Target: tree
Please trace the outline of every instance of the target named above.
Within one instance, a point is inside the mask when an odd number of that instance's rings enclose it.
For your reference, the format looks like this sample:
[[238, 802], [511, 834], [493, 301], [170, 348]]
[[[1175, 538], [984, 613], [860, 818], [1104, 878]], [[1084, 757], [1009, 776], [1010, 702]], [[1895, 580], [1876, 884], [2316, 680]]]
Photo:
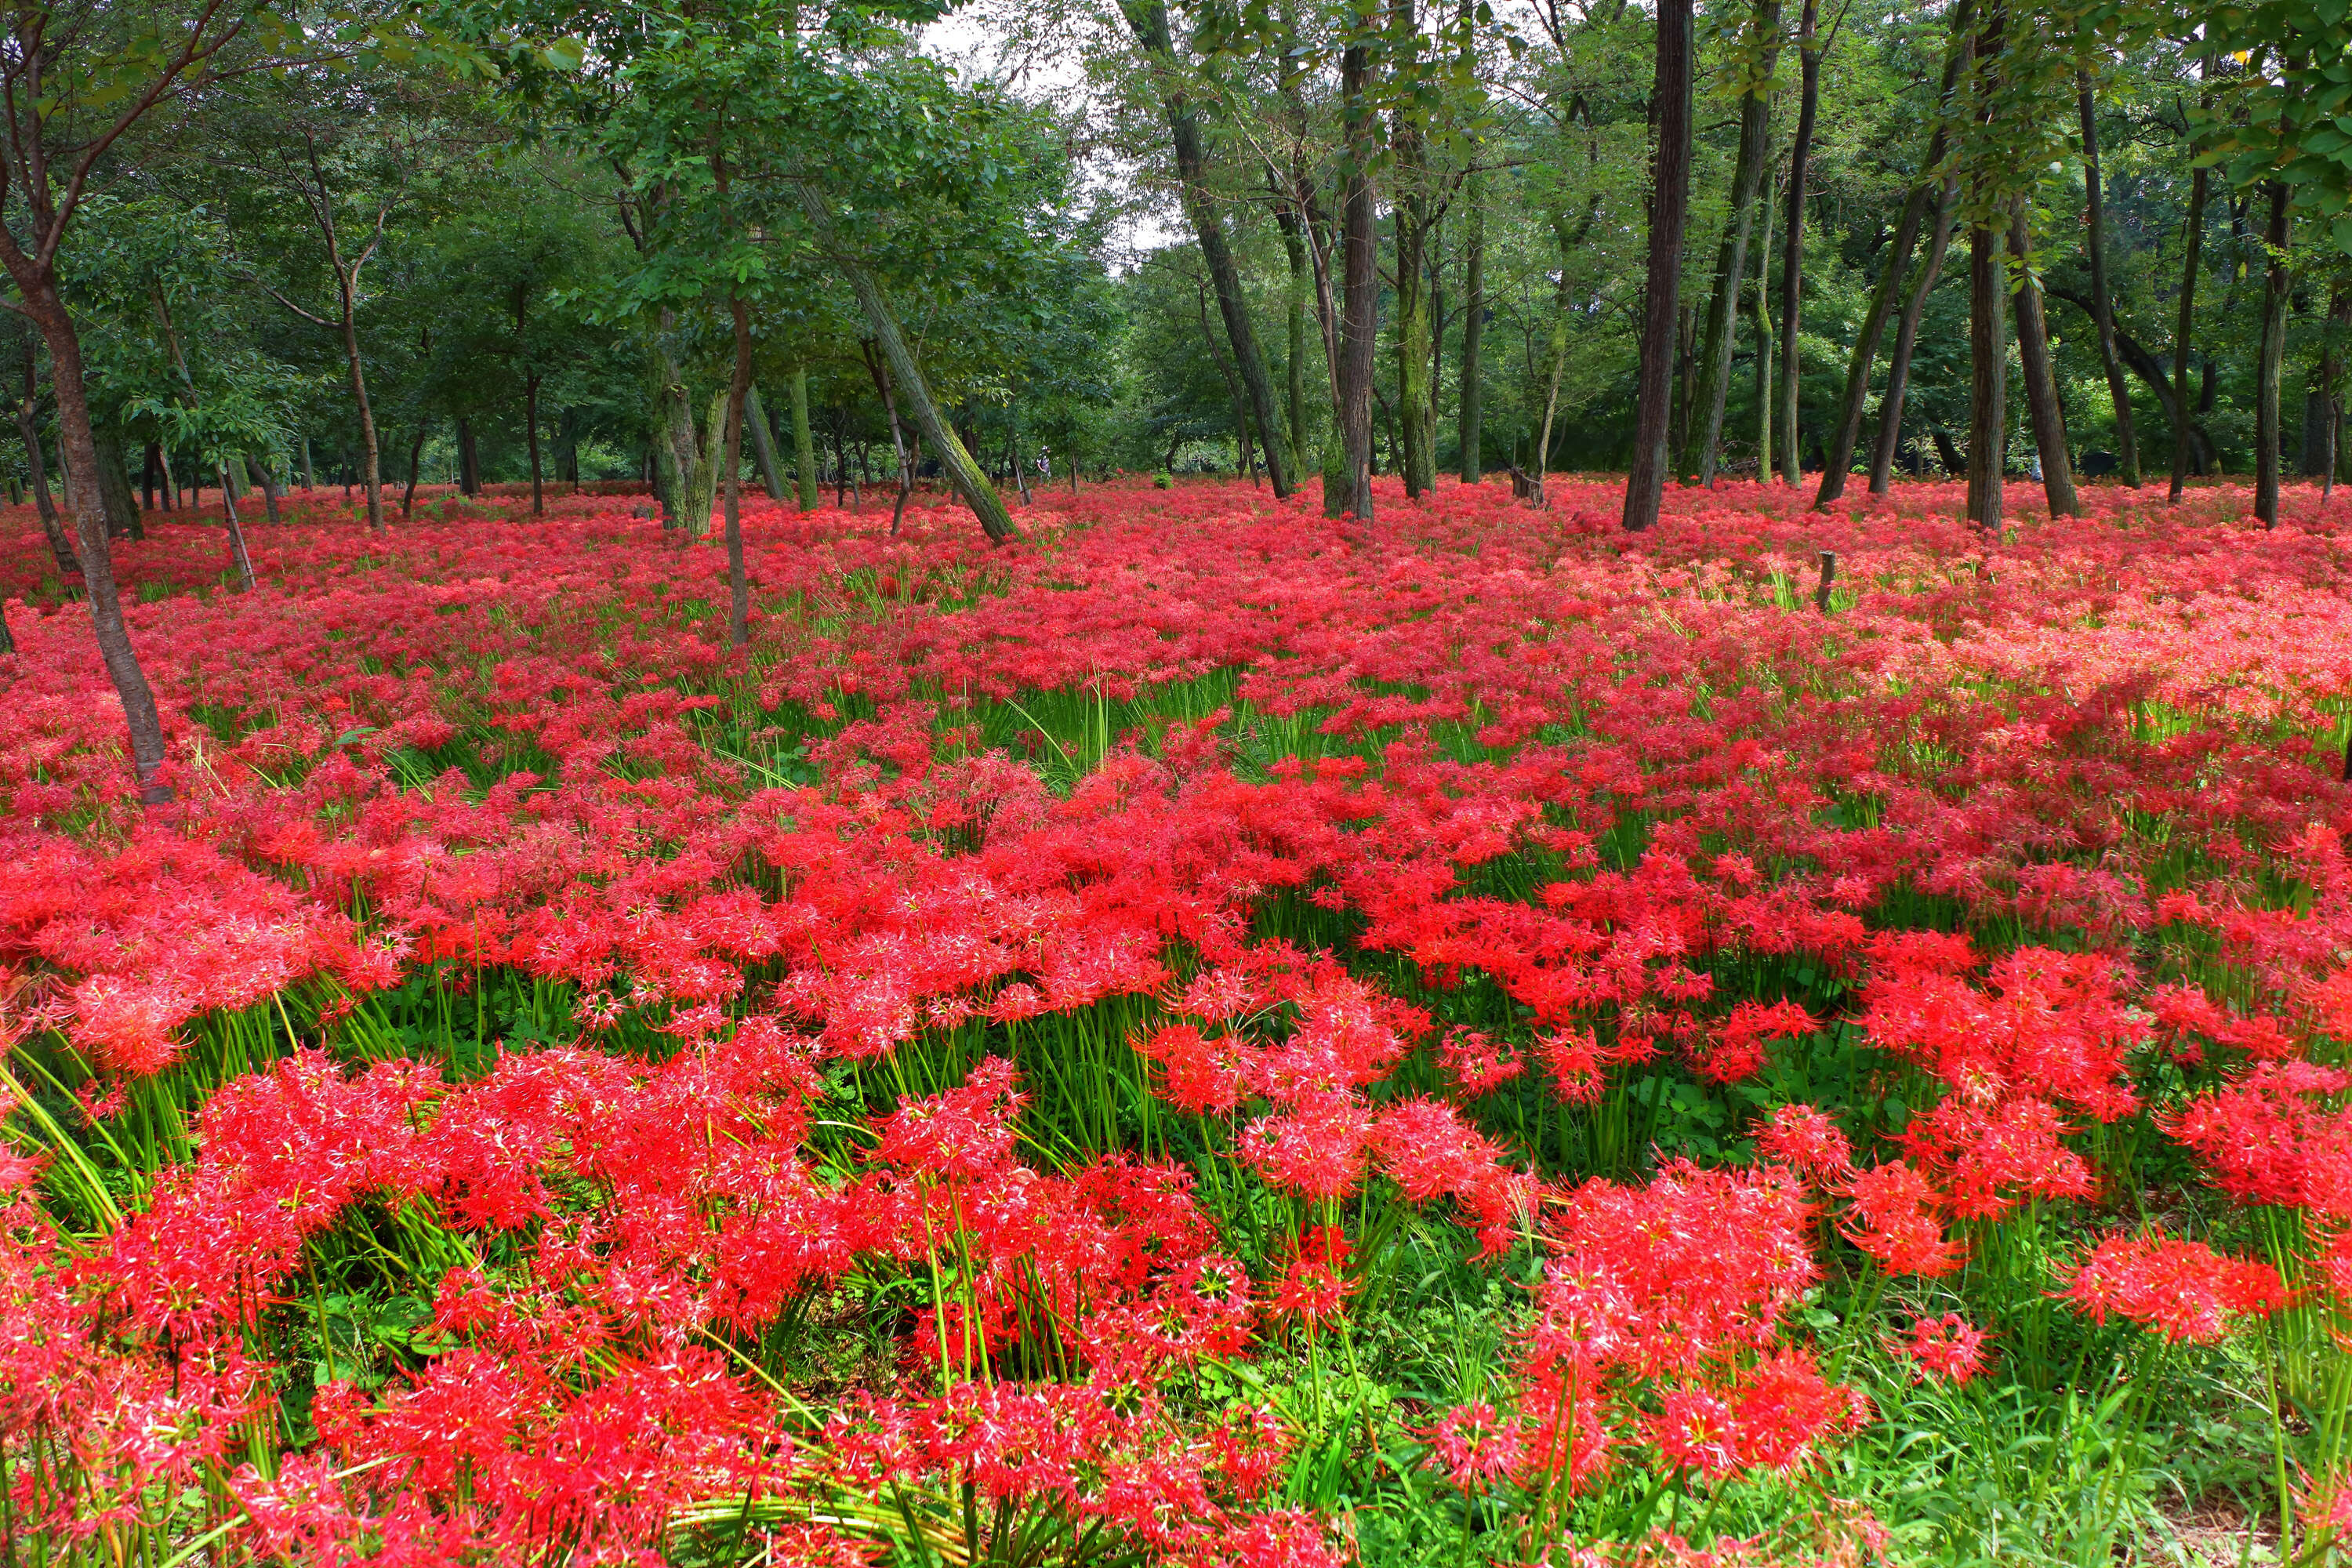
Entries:
[[1669, 405], [1684, 231], [1686, 221], [1690, 176], [1693, 10], [1690, 0], [1660, 0], [1653, 110], [1656, 131], [1650, 216], [1633, 458], [1622, 520], [1627, 531], [1644, 531], [1658, 520], [1668, 461]]

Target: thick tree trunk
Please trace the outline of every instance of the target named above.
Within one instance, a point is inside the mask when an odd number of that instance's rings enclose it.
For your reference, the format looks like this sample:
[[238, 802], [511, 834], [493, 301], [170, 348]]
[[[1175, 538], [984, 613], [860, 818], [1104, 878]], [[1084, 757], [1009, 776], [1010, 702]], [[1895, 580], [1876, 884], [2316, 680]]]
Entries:
[[1636, 434], [1622, 513], [1622, 527], [1638, 532], [1658, 521], [1669, 458], [1670, 404], [1679, 313], [1678, 288], [1687, 211], [1691, 142], [1693, 0], [1659, 0], [1652, 113], [1656, 132], [1636, 403]]
[[1463, 334], [1460, 352], [1457, 426], [1459, 449], [1459, 476], [1465, 484], [1479, 483], [1483, 473], [1483, 378], [1482, 352], [1486, 301], [1484, 281], [1485, 226], [1484, 176], [1475, 171], [1467, 176], [1464, 269]]
[[[1433, 429], [1430, 415], [1431, 397], [1432, 304], [1426, 274], [1428, 228], [1423, 203], [1417, 195], [1398, 200], [1392, 207], [1396, 287], [1395, 347], [1400, 406], [1397, 413], [1400, 470], [1408, 498], [1419, 498], [1433, 488], [1434, 476]], [[1416, 172], [1405, 174], [1406, 179], [1418, 179]]]
[[94, 436], [99, 468], [100, 501], [110, 538], [143, 539], [143, 524], [120, 441], [111, 431], [99, 431]]
[[929, 441], [948, 476], [972, 510], [991, 542], [1001, 542], [1018, 536], [1008, 511], [961, 439], [941, 416], [927, 382], [876, 279], [840, 239], [830, 210], [814, 183], [798, 181], [799, 195], [820, 247], [845, 276], [891, 368], [899, 389], [906, 395], [923, 438]]
[[2143, 482], [2127, 380], [2115, 342], [2114, 316], [2106, 267], [2101, 165], [2092, 79], [2086, 70], [2078, 70], [2076, 78], [2085, 183], [2085, 245], [2094, 305], [2094, 318], [2116, 422], [2118, 471], [2124, 482], [2135, 489]]
[[1956, 195], [1955, 182], [1947, 177], [1940, 185], [1932, 219], [1928, 250], [1905, 306], [1890, 360], [1887, 385], [1881, 400], [1878, 426], [1871, 460], [1868, 488], [1873, 495], [1887, 494], [1891, 487], [1891, 474], [1899, 444], [1909, 373], [1923, 312], [1937, 283], [1951, 235], [1951, 211]]
[[1818, 108], [1821, 52], [1817, 43], [1818, 0], [1805, 0], [1800, 29], [1801, 79], [1800, 115], [1791, 148], [1783, 246], [1780, 331], [1780, 409], [1779, 421], [1784, 479], [1792, 486], [1801, 481], [1799, 424], [1801, 369], [1800, 335], [1805, 218], [1811, 152]]
[[1209, 192], [1205, 176], [1206, 157], [1198, 122], [1180, 85], [1164, 0], [1122, 0], [1122, 8], [1154, 72], [1171, 132], [1182, 204], [1210, 273], [1220, 310], [1257, 427], [1265, 437], [1268, 472], [1276, 498], [1287, 497], [1292, 488], [1292, 469], [1279, 434], [1277, 408], [1265, 359], [1257, 342], [1221, 216]]
[[693, 401], [685, 384], [684, 373], [670, 348], [668, 339], [675, 327], [674, 314], [666, 309], [660, 312], [655, 331], [648, 342], [648, 368], [654, 383], [655, 416], [653, 432], [654, 485], [665, 530], [688, 530], [698, 533], [708, 528], [708, 509], [699, 518], [692, 515], [692, 495], [698, 488], [696, 476], [704, 443], [697, 430]]
[[751, 438], [756, 465], [769, 500], [782, 502], [784, 495], [771, 424], [757, 388], [755, 384], [747, 390], [745, 402], [746, 420]]
[[1970, 438], [1968, 455], [1968, 519], [1986, 534], [1998, 539], [2003, 523], [2002, 488], [2006, 445], [2005, 316], [2003, 297], [2006, 291], [2000, 237], [1991, 227], [1980, 226], [1970, 230]]
[[2042, 290], [2031, 268], [2032, 242], [2026, 212], [2026, 198], [2021, 195], [2012, 201], [2009, 247], [2018, 265], [2012, 301], [2029, 417], [2042, 468], [2045, 494], [2052, 517], [2079, 515], [2081, 510], [2074, 485], [2045, 324]]
[[264, 499], [266, 515], [268, 522], [273, 528], [282, 524], [279, 487], [272, 468], [273, 459], [268, 457], [256, 459], [253, 467], [257, 476]]
[[2277, 526], [2282, 462], [2282, 390], [2284, 344], [2292, 276], [2286, 253], [2290, 237], [2289, 191], [2284, 180], [2268, 182], [2269, 205], [2264, 239], [2269, 259], [2265, 279], [2258, 362], [2256, 402], [2256, 466], [2255, 512], [2267, 528]]
[[125, 713], [135, 773], [146, 804], [168, 803], [173, 791], [159, 778], [166, 752], [158, 708], [131, 642], [119, 599], [102, 509], [96, 448], [89, 411], [80, 349], [71, 319], [58, 294], [54, 274], [16, 277], [22, 306], [41, 331], [49, 353], [63, 461], [75, 498], [72, 536], [101, 658]]
[[792, 380], [791, 409], [793, 435], [799, 510], [805, 511], [815, 510], [821, 501], [816, 471], [816, 448], [810, 431], [806, 373], [804, 367], [795, 367]]
[[752, 343], [748, 310], [740, 294], [730, 294], [730, 306], [734, 344], [733, 369], [725, 404], [723, 451], [720, 463], [730, 597], [729, 637], [730, 648], [742, 648], [748, 644], [748, 586], [740, 503], [742, 424], [751, 382]]
[[1370, 163], [1374, 155], [1370, 53], [1367, 45], [1356, 41], [1341, 51], [1340, 83], [1346, 166], [1341, 221], [1343, 300], [1340, 308], [1337, 409], [1345, 479], [1340, 509], [1368, 521], [1372, 516], [1372, 404], [1377, 334], [1377, 239]]
[[1697, 452], [1685, 459], [1685, 468], [1696, 469], [1701, 483], [1712, 489], [1719, 462], [1737, 327], [1737, 302], [1745, 282], [1746, 257], [1768, 156], [1771, 99], [1771, 78], [1778, 54], [1780, 0], [1754, 0], [1748, 46], [1759, 52], [1751, 67], [1742, 55], [1742, 66], [1755, 73], [1741, 99], [1740, 134], [1732, 185], [1732, 212], [1720, 243], [1697, 371], [1706, 409]]

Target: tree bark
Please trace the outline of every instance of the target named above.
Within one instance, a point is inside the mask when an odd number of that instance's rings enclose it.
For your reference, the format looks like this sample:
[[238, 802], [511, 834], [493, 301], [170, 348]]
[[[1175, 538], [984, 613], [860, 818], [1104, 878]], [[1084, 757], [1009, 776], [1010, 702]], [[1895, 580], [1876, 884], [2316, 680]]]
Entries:
[[784, 495], [771, 425], [757, 387], [747, 388], [745, 406], [747, 425], [751, 437], [756, 464], [765, 490], [770, 500], [781, 502]]
[[[1308, 442], [1306, 379], [1308, 300], [1313, 283], [1301, 220], [1292, 203], [1283, 198], [1276, 185], [1275, 210], [1288, 268], [1286, 299], [1286, 356], [1285, 371], [1287, 431], [1294, 464], [1303, 466]], [[1272, 170], [1268, 170], [1269, 184], [1274, 184]]]
[[[1678, 291], [1687, 207], [1691, 143], [1693, 0], [1659, 0], [1652, 115], [1656, 132], [1636, 403], [1636, 433], [1622, 520], [1626, 531], [1644, 531], [1658, 521], [1669, 458], [1670, 406], [1679, 313]], [[1813, 0], [1807, 0], [1807, 16], [1811, 16]]]
[[24, 391], [16, 409], [16, 425], [26, 448], [28, 477], [37, 510], [62, 580], [77, 576], [80, 571], [74, 551], [51, 496], [47, 475], [46, 456], [37, 423], [37, 374], [35, 349], [28, 336], [23, 346]]
[[1821, 51], [1817, 44], [1818, 0], [1805, 0], [1800, 26], [1801, 96], [1799, 120], [1791, 148], [1783, 246], [1780, 332], [1780, 420], [1783, 479], [1792, 486], [1801, 481], [1799, 432], [1801, 363], [1800, 339], [1805, 213], [1811, 150], [1818, 109]]
[[872, 341], [860, 345], [870, 374], [884, 403], [892, 438], [898, 480], [890, 529], [893, 537], [898, 533], [912, 486], [913, 464], [903, 432], [887, 361], [877, 357]]
[[1171, 138], [1180, 184], [1180, 197], [1208, 268], [1230, 343], [1265, 447], [1268, 474], [1277, 500], [1290, 494], [1292, 471], [1276, 421], [1278, 412], [1265, 363], [1254, 331], [1222, 219], [1208, 191], [1205, 176], [1206, 157], [1197, 119], [1174, 78], [1175, 59], [1164, 0], [1122, 0], [1121, 7], [1153, 70]]
[[2284, 344], [2292, 276], [2286, 249], [2290, 239], [2289, 191], [2284, 180], [2268, 181], [2269, 207], [2264, 239], [2269, 258], [2265, 279], [2257, 375], [2255, 512], [2267, 528], [2275, 528], [2278, 518], [2282, 458], [2282, 388]]
[[2094, 318], [2116, 427], [2118, 468], [2125, 484], [2138, 489], [2142, 479], [2128, 384], [2115, 340], [2114, 318], [2105, 257], [2101, 163], [2093, 83], [2089, 71], [2077, 69], [2078, 103], [2085, 179], [2085, 244], [2094, 305]]
[[121, 443], [111, 429], [95, 433], [100, 491], [100, 499], [110, 538], [144, 539], [143, 524]]
[[1706, 406], [1698, 451], [1685, 461], [1685, 468], [1696, 469], [1701, 483], [1712, 489], [1719, 462], [1737, 327], [1737, 300], [1745, 285], [1746, 258], [1767, 160], [1771, 103], [1771, 77], [1777, 60], [1780, 0], [1755, 0], [1750, 21], [1750, 44], [1758, 52], [1754, 77], [1741, 99], [1740, 133], [1733, 179], [1731, 216], [1719, 244], [1697, 374]]
[[2018, 264], [2012, 303], [2030, 422], [2041, 463], [2045, 495], [2053, 518], [2080, 514], [2047, 335], [2042, 292], [2031, 268], [2032, 243], [2025, 196], [2013, 198], [2009, 233], [2011, 252]]
[[279, 487], [272, 468], [273, 459], [266, 457], [255, 459], [253, 467], [257, 476], [264, 499], [266, 514], [268, 522], [273, 528], [282, 524]]

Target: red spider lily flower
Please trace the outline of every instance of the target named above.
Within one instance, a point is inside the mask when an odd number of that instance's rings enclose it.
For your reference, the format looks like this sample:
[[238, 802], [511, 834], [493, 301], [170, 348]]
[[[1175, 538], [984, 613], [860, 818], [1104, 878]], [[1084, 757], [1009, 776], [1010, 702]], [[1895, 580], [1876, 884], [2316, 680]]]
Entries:
[[2117, 1236], [2097, 1245], [2064, 1271], [2061, 1295], [2094, 1321], [2104, 1323], [2110, 1312], [2155, 1330], [2173, 1342], [2214, 1343], [2226, 1336], [2233, 1318], [2268, 1315], [2288, 1304], [2288, 1290], [2275, 1269], [2264, 1264], [2219, 1254], [2204, 1244], [2175, 1237]]
[[1843, 1178], [1852, 1171], [1852, 1152], [1849, 1142], [1827, 1113], [1809, 1105], [1791, 1103], [1777, 1107], [1769, 1124], [1756, 1135], [1759, 1151], [1765, 1158], [1788, 1164], [1812, 1180], [1833, 1182]]
[[1890, 1273], [1935, 1278], [1956, 1270], [1966, 1258], [1963, 1245], [1948, 1237], [1936, 1212], [1941, 1197], [1927, 1178], [1910, 1163], [1891, 1161], [1857, 1173], [1847, 1181], [1843, 1189], [1850, 1212], [1839, 1227], [1845, 1237]]
[[1475, 1401], [1453, 1407], [1419, 1434], [1432, 1446], [1423, 1468], [1445, 1475], [1450, 1485], [1466, 1493], [1479, 1491], [1522, 1470], [1526, 1464], [1526, 1433], [1517, 1421], [1500, 1415], [1490, 1403]]
[[1921, 1317], [1914, 1322], [1902, 1351], [1915, 1364], [1915, 1381], [1930, 1375], [1957, 1386], [1967, 1384], [1986, 1370], [1988, 1335], [1958, 1314], [1948, 1312], [1935, 1318]]
[[1350, 1248], [1343, 1230], [1334, 1225], [1312, 1227], [1295, 1243], [1292, 1258], [1275, 1286], [1269, 1300], [1275, 1310], [1297, 1317], [1312, 1328], [1339, 1314], [1358, 1287], [1348, 1275]]

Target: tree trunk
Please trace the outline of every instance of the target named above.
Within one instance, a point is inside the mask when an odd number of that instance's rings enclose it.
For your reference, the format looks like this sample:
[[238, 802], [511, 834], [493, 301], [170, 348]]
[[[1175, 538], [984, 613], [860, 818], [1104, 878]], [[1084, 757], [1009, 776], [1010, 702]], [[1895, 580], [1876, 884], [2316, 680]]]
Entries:
[[542, 467], [538, 413], [538, 397], [541, 377], [535, 373], [525, 377], [525, 405], [527, 441], [531, 487], [531, 511], [533, 516], [544, 515]]
[[2174, 454], [2168, 500], [2177, 503], [2182, 496], [2190, 460], [2189, 363], [2190, 354], [2196, 290], [2201, 268], [2201, 249], [2205, 210], [2209, 195], [2210, 171], [2200, 163], [2192, 169], [2189, 200], [2184, 226], [2182, 279], [2179, 296], [2178, 321], [2173, 363], [2174, 418]]
[[769, 500], [781, 502], [784, 496], [770, 420], [755, 384], [747, 390], [745, 405], [747, 425], [751, 437], [756, 465]]
[[29, 337], [25, 342], [23, 353], [25, 392], [16, 407], [16, 424], [26, 448], [28, 477], [37, 510], [62, 580], [79, 575], [79, 568], [73, 547], [53, 501], [47, 477], [46, 456], [37, 423], [37, 374], [35, 351]]
[[166, 754], [158, 706], [130, 640], [119, 598], [102, 510], [96, 448], [89, 412], [79, 340], [51, 271], [42, 275], [16, 275], [22, 307], [41, 331], [49, 353], [64, 465], [77, 499], [72, 533], [100, 653], [125, 712], [134, 769], [144, 803], [169, 803], [173, 792], [159, 776]]
[[226, 531], [232, 565], [236, 576], [238, 593], [251, 592], [256, 587], [256, 581], [241, 525], [236, 501], [237, 487], [233, 484], [225, 464], [218, 471], [223, 493]]
[[461, 493], [468, 497], [478, 494], [479, 488], [477, 442], [469, 419], [460, 416], [456, 424], [458, 456], [458, 487]]
[[802, 511], [815, 510], [821, 500], [817, 480], [815, 447], [810, 432], [807, 394], [807, 378], [804, 367], [795, 367], [792, 380], [792, 409], [799, 506]]
[[2012, 300], [2029, 417], [2042, 468], [2045, 493], [2052, 517], [2080, 515], [2046, 330], [2042, 292], [2031, 268], [2032, 243], [2024, 195], [2013, 198], [2009, 235], [2011, 249], [2019, 266]]
[[2137, 489], [2142, 480], [2128, 384], [2115, 342], [2114, 316], [2106, 267], [2100, 154], [2092, 79], [2087, 70], [2078, 69], [2076, 78], [2085, 183], [2085, 244], [2094, 305], [2094, 319], [2116, 422], [2118, 467], [2123, 482]]
[[315, 489], [313, 465], [309, 439], [306, 435], [300, 441], [300, 457], [303, 490], [308, 493]]
[[[1636, 402], [1636, 434], [1622, 515], [1625, 530], [1644, 531], [1658, 521], [1669, 457], [1670, 402], [1678, 321], [1678, 287], [1687, 210], [1691, 137], [1693, 0], [1659, 0], [1652, 115], [1656, 132]], [[1807, 0], [1809, 21], [1814, 0]]]
[[[1289, 442], [1295, 463], [1302, 464], [1309, 444], [1306, 382], [1308, 299], [1312, 285], [1311, 270], [1299, 216], [1291, 204], [1276, 197], [1276, 215], [1288, 265], [1288, 285], [1286, 299], [1286, 413]], [[1073, 462], [1071, 470], [1075, 483], [1076, 465]]]
[[1968, 454], [1968, 519], [1988, 535], [1998, 540], [2003, 523], [2002, 488], [2006, 443], [2005, 321], [2003, 297], [2006, 290], [2000, 235], [1990, 227], [1979, 225], [1970, 234], [1970, 440]]
[[740, 649], [748, 645], [749, 595], [740, 503], [742, 425], [751, 384], [752, 342], [748, 309], [740, 293], [730, 293], [730, 304], [734, 346], [732, 374], [727, 395], [720, 472], [724, 491], [724, 526], [730, 592], [729, 647]]
[[1370, 50], [1360, 40], [1343, 48], [1340, 66], [1341, 112], [1345, 144], [1341, 228], [1343, 297], [1340, 310], [1337, 408], [1344, 475], [1340, 510], [1368, 521], [1372, 518], [1372, 402], [1377, 332], [1377, 240], [1370, 163], [1374, 155]]
[[2284, 180], [2268, 181], [2269, 210], [2264, 239], [2269, 257], [2265, 280], [2258, 363], [2256, 405], [2256, 466], [2255, 512], [2267, 528], [2275, 528], [2278, 517], [2282, 458], [2282, 391], [2284, 355], [2292, 276], [2286, 251], [2290, 237], [2289, 191]]
[[[1397, 412], [1399, 466], [1408, 498], [1419, 498], [1433, 487], [1433, 425], [1430, 416], [1431, 302], [1425, 267], [1429, 229], [1424, 214], [1425, 203], [1416, 195], [1402, 196], [1392, 204], [1396, 310], [1395, 342], [1400, 407]], [[1422, 177], [1418, 163], [1400, 154], [1403, 180], [1414, 181]], [[1409, 146], [1418, 143], [1408, 126], [1403, 127]]]
[[1799, 413], [1801, 370], [1800, 336], [1804, 228], [1810, 156], [1818, 107], [1821, 53], [1816, 41], [1819, 0], [1805, 0], [1800, 28], [1801, 79], [1800, 116], [1791, 149], [1783, 247], [1780, 331], [1780, 409], [1779, 421], [1784, 479], [1792, 486], [1801, 482]]
[[1474, 171], [1467, 176], [1464, 272], [1463, 332], [1459, 362], [1458, 415], [1459, 473], [1463, 484], [1478, 484], [1483, 472], [1483, 398], [1481, 358], [1486, 305], [1484, 281], [1485, 226], [1485, 197], [1483, 175]]
[[1749, 47], [1758, 51], [1754, 75], [1741, 99], [1740, 134], [1732, 185], [1732, 213], [1719, 244], [1698, 369], [1698, 380], [1706, 407], [1698, 449], [1683, 466], [1696, 469], [1701, 483], [1713, 489], [1719, 462], [1737, 327], [1737, 302], [1745, 283], [1746, 258], [1767, 160], [1771, 103], [1771, 76], [1777, 60], [1780, 0], [1755, 0], [1749, 27]]
[[699, 519], [691, 515], [691, 495], [697, 488], [696, 474], [704, 443], [697, 430], [693, 402], [685, 384], [683, 372], [670, 348], [668, 339], [675, 327], [674, 314], [666, 309], [660, 312], [655, 331], [648, 342], [648, 367], [655, 384], [655, 428], [653, 432], [654, 483], [665, 529], [701, 531], [708, 528], [708, 510]]
[[2320, 455], [2316, 472], [2322, 480], [2322, 505], [2329, 500], [2341, 460], [2345, 399], [2345, 340], [2347, 326], [2352, 326], [2352, 286], [2338, 284], [2333, 289], [2322, 343], [2319, 371], [2322, 419]]
[[840, 239], [829, 207], [813, 183], [798, 181], [799, 195], [820, 247], [846, 277], [901, 390], [906, 394], [922, 437], [929, 441], [948, 476], [972, 510], [991, 542], [1001, 542], [1018, 536], [1007, 510], [960, 438], [941, 416], [927, 382], [876, 279]]
[[368, 521], [371, 529], [379, 531], [384, 528], [377, 430], [366, 384], [355, 321], [355, 280], [337, 266], [341, 329], [347, 360], [348, 378], [360, 420]]
[[1757, 346], [1754, 369], [1754, 393], [1758, 412], [1758, 482], [1767, 481], [1774, 469], [1773, 391], [1775, 387], [1772, 325], [1769, 315], [1769, 269], [1776, 202], [1769, 191], [1759, 205], [1763, 226], [1757, 248], [1753, 304]]
[[410, 521], [413, 514], [413, 502], [418, 480], [422, 448], [426, 438], [425, 427], [421, 422], [415, 432], [408, 460], [406, 479], [401, 504], [404, 522]]
[[279, 487], [273, 470], [271, 458], [257, 458], [253, 467], [258, 478], [265, 503], [266, 515], [268, 522], [273, 528], [282, 525]]
[[119, 438], [110, 430], [94, 434], [99, 469], [100, 501], [110, 538], [143, 539], [144, 531], [135, 493], [131, 483], [126, 461]]
[[1890, 490], [1892, 468], [1898, 447], [1910, 366], [1924, 310], [1937, 283], [1951, 234], [1951, 211], [1956, 196], [1956, 184], [1948, 176], [1938, 189], [1927, 255], [1905, 306], [1892, 353], [1886, 388], [1881, 401], [1878, 426], [1870, 466], [1869, 490], [1874, 495], [1885, 495]]
[[870, 374], [883, 400], [891, 433], [898, 470], [898, 481], [890, 530], [894, 537], [899, 531], [912, 486], [913, 464], [898, 410], [887, 363], [877, 356], [872, 341], [860, 345]]
[[1164, 0], [1122, 0], [1122, 8], [1153, 70], [1171, 133], [1180, 184], [1180, 197], [1206, 263], [1239, 372], [1247, 391], [1254, 418], [1264, 438], [1269, 476], [1277, 500], [1291, 492], [1291, 468], [1280, 438], [1276, 405], [1264, 356], [1257, 343], [1221, 216], [1213, 203], [1205, 179], [1205, 154], [1196, 118], [1175, 77], [1176, 65]]

